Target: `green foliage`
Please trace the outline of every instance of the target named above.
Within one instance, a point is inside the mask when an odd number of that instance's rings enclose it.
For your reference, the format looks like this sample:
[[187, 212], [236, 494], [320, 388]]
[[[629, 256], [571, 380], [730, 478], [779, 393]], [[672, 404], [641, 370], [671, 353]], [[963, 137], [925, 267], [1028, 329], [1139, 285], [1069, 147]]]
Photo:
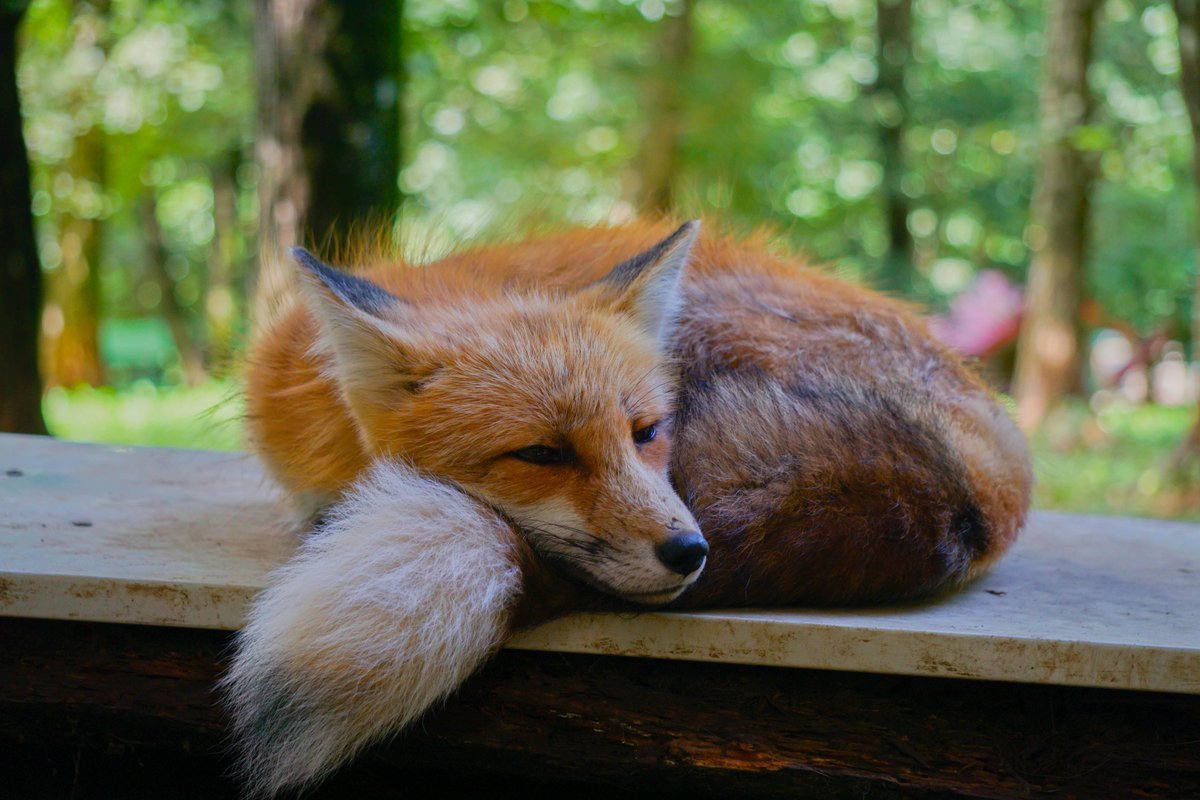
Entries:
[[102, 354], [110, 370], [116, 372], [118, 385], [127, 383], [137, 375], [149, 377], [175, 357], [175, 350], [171, 335], [164, 320], [158, 317], [140, 317], [131, 319], [109, 318], [101, 327], [100, 343]]
[[[162, 287], [153, 272], [140, 206], [153, 201], [163, 239], [171, 291], [188, 316], [189, 330], [204, 345], [209, 302], [214, 290], [208, 268], [216, 246], [213, 183], [218, 170], [234, 170], [239, 184], [239, 209], [230, 249], [236, 270], [221, 280], [239, 281], [252, 243], [256, 213], [252, 170], [236, 170], [252, 140], [253, 101], [250, 5], [219, 0], [36, 0], [25, 14], [18, 76], [33, 174], [33, 210], [37, 219], [42, 266], [48, 273], [60, 268], [63, 248], [78, 245], [61, 239], [58, 221], [65, 215], [103, 222], [103, 251], [101, 255], [102, 311], [106, 317], [154, 319], [163, 313]], [[101, 158], [89, 167], [102, 177], [98, 182], [73, 173], [71, 158], [78, 138], [98, 130], [104, 139]], [[160, 374], [175, 356], [155, 366]]]
[[[628, 217], [637, 193], [636, 157], [647, 114], [639, 105], [663, 15], [680, 13], [678, 3], [590, 0], [529, 2], [410, 3], [407, 11], [409, 164], [402, 177], [418, 227], [441, 226], [455, 239], [529, 215], [542, 219], [591, 223]], [[857, 276], [878, 274], [886, 249], [875, 124], [891, 110], [867, 91], [875, 76], [874, 3], [869, 0], [813, 0], [791, 4], [758, 0], [695, 0], [692, 67], [676, 78], [686, 96], [678, 193], [684, 213], [706, 212], [742, 229], [771, 223], [794, 245]], [[1022, 280], [1029, 258], [1027, 219], [1038, 147], [1037, 88], [1044, 43], [1040, 2], [917, 0], [914, 5], [915, 42], [907, 80], [911, 117], [905, 139], [908, 168], [902, 186], [913, 208], [909, 221], [918, 251], [918, 298], [938, 306], [988, 266]], [[1185, 334], [1190, 311], [1192, 208], [1189, 181], [1190, 136], [1178, 89], [1178, 55], [1169, 3], [1144, 5], [1109, 0], [1101, 13], [1091, 80], [1097, 99], [1096, 122], [1076, 135], [1077, 146], [1094, 154], [1098, 174], [1089, 288], [1109, 315], [1146, 330], [1160, 323]]]
[[1103, 133], [1094, 147], [1100, 183], [1093, 200], [1093, 248], [1088, 264], [1088, 288], [1109, 316], [1131, 323], [1145, 333], [1160, 325], [1179, 338], [1186, 339], [1191, 310], [1196, 222], [1191, 170], [1192, 142], [1188, 118], [1179, 87], [1179, 54], [1175, 19], [1169, 3], [1137, 3], [1126, 0], [1110, 0], [1104, 7], [1090, 82], [1099, 99], [1096, 128]]
[[[191, 316], [189, 331], [203, 340], [208, 304], [242, 308], [242, 288], [255, 225], [254, 174], [248, 165], [253, 126], [252, 16], [248, 5], [218, 0], [36, 1], [27, 15], [20, 75], [35, 173], [35, 197], [45, 266], [52, 271], [61, 257], [54, 219], [63, 212], [105, 220], [104, 308], [109, 317], [161, 314], [161, 286], [147, 273], [144, 237], [135, 208], [154, 194], [176, 298]], [[405, 6], [406, 223], [428, 237], [456, 240], [530, 221], [593, 223], [627, 218], [636, 211], [639, 148], [646, 134], [645, 83], [655, 69], [663, 19], [681, 13], [680, 0], [510, 0], [502, 2], [414, 0]], [[874, 0], [694, 0], [692, 62], [675, 80], [683, 96], [681, 154], [676, 193], [683, 213], [708, 213], [736, 229], [773, 225], [792, 244], [857, 276], [879, 274], [886, 248], [875, 125], [896, 110], [868, 90], [875, 77]], [[1031, 0], [917, 0], [906, 88], [910, 96], [903, 189], [912, 207], [909, 224], [917, 245], [917, 298], [939, 306], [984, 267], [998, 267], [1020, 280], [1029, 261], [1027, 215], [1038, 142], [1036, 93], [1044, 42], [1040, 1]], [[1094, 123], [1076, 134], [1077, 145], [1093, 154], [1098, 176], [1088, 287], [1107, 314], [1146, 331], [1159, 324], [1182, 336], [1189, 329], [1193, 203], [1189, 189], [1190, 132], [1178, 89], [1178, 53], [1170, 4], [1108, 0], [1100, 13], [1091, 81], [1098, 103]], [[233, 169], [239, 192], [232, 290], [213, 298], [206, 268], [215, 246], [214, 172]], [[103, 187], [76, 179], [64, 169], [76, 138], [97, 125], [105, 132], [107, 160]]]
[[[45, 404], [51, 427], [63, 435], [108, 441], [233, 447], [239, 438], [226, 427], [191, 426], [186, 417], [216, 403], [228, 387], [152, 391], [143, 381], [171, 382], [177, 356], [165, 315], [163, 280], [151, 270], [143, 205], [152, 199], [165, 250], [166, 287], [185, 313], [187, 334], [205, 346], [239, 338], [257, 219], [253, 162], [252, 5], [224, 0], [35, 0], [25, 18], [19, 77], [34, 174], [34, 204], [44, 269], [59, 269], [64, 246], [57, 223], [66, 215], [102, 220], [102, 347], [112, 374], [130, 389], [50, 393]], [[647, 80], [658, 69], [663, 20], [682, 11], [681, 0], [408, 0], [405, 5], [403, 222], [425, 248], [520, 225], [621, 221], [637, 213], [640, 149], [648, 131]], [[672, 79], [683, 96], [675, 195], [684, 214], [703, 213], [736, 230], [771, 225], [790, 244], [857, 277], [879, 276], [887, 248], [876, 125], [898, 111], [869, 89], [876, 77], [875, 0], [693, 0], [691, 63]], [[914, 298], [938, 308], [984, 268], [998, 268], [1020, 282], [1039, 232], [1028, 227], [1028, 212], [1038, 151], [1037, 87], [1045, 44], [1040, 0], [913, 0], [914, 44], [908, 61], [904, 191], [916, 250]], [[1107, 317], [1185, 340], [1189, 335], [1196, 210], [1190, 175], [1191, 139], [1178, 85], [1179, 57], [1170, 3], [1105, 0], [1099, 14], [1090, 83], [1096, 100], [1095, 118], [1072, 139], [1096, 169], [1088, 289]], [[1189, 411], [1165, 409], [1107, 410], [1094, 419], [1078, 406], [1038, 438], [1039, 504], [1049, 507], [1169, 514], [1153, 496], [1164, 483], [1158, 465], [1186, 429]], [[103, 180], [89, 181], [70, 171], [76, 141], [90, 130], [104, 134]], [[234, 187], [233, 219], [222, 229], [218, 187], [225, 176]]]
[[1171, 466], [1172, 457], [1195, 420], [1195, 409], [1185, 407], [1110, 405], [1095, 414], [1082, 402], [1066, 406], [1050, 418], [1032, 442], [1037, 480], [1034, 498], [1035, 507], [1077, 512], [1200, 519], [1195, 493], [1195, 476], [1179, 475]]
[[82, 387], [70, 390], [59, 388], [51, 389], [44, 398], [43, 411], [51, 434], [65, 439], [100, 443], [178, 447], [216, 450], [241, 450], [243, 405], [239, 386], [235, 383], [215, 381], [198, 387], [161, 388], [142, 380], [122, 389]]

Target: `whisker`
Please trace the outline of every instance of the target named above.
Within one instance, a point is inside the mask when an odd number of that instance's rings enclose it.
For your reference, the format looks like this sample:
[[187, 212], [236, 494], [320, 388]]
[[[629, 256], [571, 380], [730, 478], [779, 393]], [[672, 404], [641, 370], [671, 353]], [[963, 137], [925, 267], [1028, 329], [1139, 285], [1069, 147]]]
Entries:
[[557, 529], [569, 532], [589, 539], [607, 543], [603, 538], [586, 530], [561, 523], [533, 518], [517, 520], [519, 525], [528, 525], [537, 526], [547, 529]]
[[[517, 521], [521, 527], [531, 534], [545, 550], [553, 550], [565, 556], [570, 552], [570, 556], [589, 563], [602, 563], [601, 552], [608, 547], [607, 542], [591, 533], [568, 525], [541, 520], [529, 519]], [[583, 541], [569, 536], [562, 536], [561, 531], [583, 537]]]
[[630, 399], [630, 406], [637, 407], [645, 404], [650, 395], [657, 393], [664, 393], [671, 395], [672, 403], [674, 400], [674, 392], [670, 390], [676, 382], [674, 379], [665, 378], [653, 384], [646, 386], [636, 395]]

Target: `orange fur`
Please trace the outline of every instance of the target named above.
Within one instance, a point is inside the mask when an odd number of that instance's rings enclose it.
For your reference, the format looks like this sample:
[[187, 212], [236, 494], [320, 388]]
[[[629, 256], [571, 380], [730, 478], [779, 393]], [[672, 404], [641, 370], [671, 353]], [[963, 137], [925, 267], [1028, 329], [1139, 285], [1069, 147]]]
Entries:
[[[310, 301], [296, 304], [260, 335], [252, 350], [247, 389], [251, 439], [269, 467], [289, 490], [320, 503], [339, 497], [378, 456], [400, 457], [503, 509], [532, 507], [554, 494], [583, 526], [607, 540], [661, 542], [666, 517], [682, 520], [689, 510], [712, 545], [707, 568], [676, 604], [689, 606], [861, 602], [919, 595], [974, 576], [1013, 543], [1028, 508], [1031, 478], [1025, 443], [985, 387], [907, 306], [773, 253], [764, 241], [701, 234], [682, 279], [682, 304], [669, 358], [629, 318], [629, 303], [602, 280], [618, 263], [652, 247], [673, 229], [666, 222], [642, 221], [624, 227], [589, 229], [464, 251], [422, 268], [381, 256], [365, 256], [366, 276], [401, 299], [373, 356], [396, 367], [376, 385], [349, 389], [339, 384]], [[604, 602], [532, 557], [526, 559], [527, 595], [519, 620], [534, 621], [558, 610]], [[550, 469], [503, 456], [545, 440], [561, 443], [575, 454], [574, 467]], [[629, 430], [663, 419], [663, 434], [646, 448], [630, 449]], [[666, 474], [687, 507], [681, 514], [656, 487]], [[601, 588], [633, 600], [638, 592], [607, 584]]]

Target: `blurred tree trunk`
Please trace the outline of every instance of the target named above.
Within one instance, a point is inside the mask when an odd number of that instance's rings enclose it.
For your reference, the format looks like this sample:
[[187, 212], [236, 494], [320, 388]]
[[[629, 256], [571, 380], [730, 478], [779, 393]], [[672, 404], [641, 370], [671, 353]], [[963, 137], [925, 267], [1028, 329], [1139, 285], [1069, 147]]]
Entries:
[[[63, 209], [57, 216], [57, 239], [61, 254], [59, 265], [49, 272], [45, 302], [42, 314], [42, 362], [46, 385], [73, 386], [78, 384], [101, 385], [105, 378], [100, 351], [99, 332], [102, 309], [100, 263], [104, 240], [104, 227], [101, 221], [103, 200], [107, 179], [107, 146], [105, 134], [98, 123], [76, 137], [64, 167], [72, 182], [70, 196], [62, 199]], [[106, 58], [111, 45], [108, 27], [109, 0], [96, 0], [72, 5], [78, 46], [97, 48]], [[74, 92], [71, 101], [78, 116], [83, 116], [89, 90], [81, 87]], [[85, 13], [83, 5], [91, 6]]]
[[[1193, 137], [1193, 175], [1197, 241], [1193, 296], [1191, 344], [1193, 361], [1198, 361], [1200, 352], [1200, 0], [1173, 0], [1177, 21], [1181, 66], [1181, 87], [1190, 120]], [[1200, 414], [1175, 456], [1176, 465], [1180, 465], [1200, 455]]]
[[[101, 311], [100, 260], [103, 244], [104, 227], [94, 209], [83, 209], [75, 199], [57, 218], [61, 260], [57, 267], [49, 272], [43, 323], [42, 353], [47, 385], [73, 386], [78, 384], [101, 385], [105, 380], [99, 345], [99, 331]], [[103, 131], [96, 125], [76, 139], [64, 168], [75, 182], [75, 198], [91, 193], [102, 195], [106, 180], [106, 145]]]
[[38, 360], [38, 342], [42, 289], [42, 279], [31, 210], [29, 161], [23, 135], [19, 96], [16, 80], [17, 33], [26, 5], [20, 2], [0, 3], [0, 431], [45, 434], [46, 430], [41, 411], [42, 390]]
[[[1181, 88], [1189, 116], [1193, 138], [1193, 179], [1195, 190], [1196, 232], [1200, 242], [1200, 0], [1174, 0], [1180, 48], [1181, 70]], [[1197, 356], [1200, 351], [1200, 243], [1196, 252], [1196, 268], [1192, 316], [1192, 360], [1200, 360]]]
[[913, 240], [907, 224], [910, 207], [901, 187], [905, 166], [903, 139], [908, 120], [908, 94], [905, 83], [907, 68], [912, 49], [912, 19], [911, 0], [876, 0], [877, 78], [872, 88], [875, 114], [879, 124], [878, 133], [883, 173], [882, 184], [888, 240], [888, 247], [881, 276], [881, 287], [899, 292], [910, 290], [913, 284]]
[[233, 150], [217, 163], [212, 170], [212, 178], [214, 201], [214, 234], [208, 268], [204, 307], [208, 332], [209, 357], [208, 368], [210, 372], [222, 372], [231, 361], [236, 347], [236, 322], [238, 311], [235, 296], [234, 285], [238, 264], [237, 172], [242, 162], [241, 151]]
[[1093, 0], [1061, 0], [1046, 5], [1047, 22], [1046, 53], [1040, 100], [1040, 157], [1028, 234], [1032, 251], [1024, 315], [1018, 345], [1014, 393], [1018, 408], [1018, 421], [1026, 431], [1036, 427], [1063, 396], [1082, 389], [1082, 363], [1079, 324], [1092, 167], [1074, 142], [1075, 132], [1089, 120], [1092, 102], [1085, 77], [1090, 61], [1096, 4]]
[[258, 135], [256, 155], [259, 168], [260, 224], [260, 259], [255, 301], [255, 317], [261, 316], [290, 281], [291, 266], [285, 249], [306, 242], [324, 243], [344, 238], [357, 224], [390, 219], [398, 202], [398, 177], [400, 161], [401, 1], [357, 2], [350, 0], [256, 0], [255, 35], [258, 96]]
[[204, 366], [203, 349], [189, 329], [187, 311], [179, 302], [175, 293], [175, 282], [168, 269], [169, 254], [164, 244], [156, 210], [156, 199], [152, 193], [139, 205], [139, 214], [142, 226], [143, 239], [146, 244], [147, 268], [160, 290], [159, 312], [167, 323], [180, 358], [183, 377], [187, 385], [193, 386], [202, 383], [207, 376]]
[[645, 211], [668, 212], [672, 210], [674, 182], [679, 161], [679, 149], [687, 86], [688, 63], [690, 59], [692, 31], [691, 19], [693, 0], [681, 0], [679, 14], [665, 17], [661, 23], [661, 33], [657, 43], [658, 59], [647, 76], [644, 98], [648, 126], [640, 155], [641, 194], [640, 205]]

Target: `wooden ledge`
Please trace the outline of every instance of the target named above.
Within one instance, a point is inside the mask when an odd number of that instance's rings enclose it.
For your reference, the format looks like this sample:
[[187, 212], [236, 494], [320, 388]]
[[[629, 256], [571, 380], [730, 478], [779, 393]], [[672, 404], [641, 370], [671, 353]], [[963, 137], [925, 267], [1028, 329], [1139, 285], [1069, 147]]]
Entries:
[[[926, 603], [874, 609], [736, 611], [573, 616], [516, 637], [511, 648], [909, 675], [935, 676], [1200, 694], [1200, 524], [1036, 513], [1017, 547], [993, 572], [967, 589]], [[0, 435], [0, 616], [223, 629], [235, 629], [268, 571], [286, 558], [295, 544], [278, 497], [252, 458], [239, 454], [75, 444], [38, 437]]]
[[[939, 800], [1084, 797], [1088, 800], [1200, 797], [1200, 696], [509, 650], [500, 654], [449, 701], [393, 741], [376, 746], [329, 782], [301, 795], [307, 800], [468, 797], [663, 800], [667, 798], [850, 798]], [[230, 634], [221, 631], [0, 618], [0, 769], [7, 797], [178, 798], [244, 800], [231, 771], [223, 710], [213, 690], [230, 651]], [[40, 753], [59, 765], [59, 791], [51, 790], [53, 772], [33, 765]]]

